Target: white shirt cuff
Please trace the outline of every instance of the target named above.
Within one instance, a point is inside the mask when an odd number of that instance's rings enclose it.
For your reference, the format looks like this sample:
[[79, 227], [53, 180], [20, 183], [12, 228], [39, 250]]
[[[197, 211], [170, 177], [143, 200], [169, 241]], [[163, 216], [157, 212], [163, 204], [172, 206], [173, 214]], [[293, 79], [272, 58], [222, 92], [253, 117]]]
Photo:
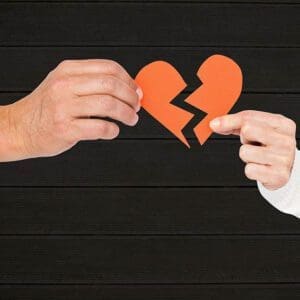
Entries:
[[300, 151], [296, 151], [295, 159], [294, 163], [290, 178], [287, 184], [281, 188], [274, 191], [267, 190], [260, 182], [257, 182], [259, 190], [261, 194], [269, 203], [280, 211], [284, 213], [290, 214], [300, 218]]

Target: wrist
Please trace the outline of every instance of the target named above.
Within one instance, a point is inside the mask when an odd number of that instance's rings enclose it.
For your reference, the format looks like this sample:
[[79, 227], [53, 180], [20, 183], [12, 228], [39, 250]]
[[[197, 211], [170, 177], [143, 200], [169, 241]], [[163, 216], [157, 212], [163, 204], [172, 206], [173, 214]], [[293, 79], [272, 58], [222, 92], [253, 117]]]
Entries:
[[269, 203], [282, 212], [296, 216], [300, 219], [299, 191], [300, 193], [300, 178], [299, 174], [300, 170], [300, 151], [296, 150], [295, 158], [290, 178], [288, 182], [285, 186], [273, 191], [267, 190], [262, 184], [258, 182], [258, 186], [259, 190], [262, 195]]
[[9, 105], [0, 106], [0, 162], [4, 162], [20, 160], [24, 159], [29, 158], [29, 156], [25, 146], [24, 136], [21, 131], [21, 127], [19, 123], [21, 123], [21, 116], [22, 115], [18, 116], [18, 107], [17, 102]]

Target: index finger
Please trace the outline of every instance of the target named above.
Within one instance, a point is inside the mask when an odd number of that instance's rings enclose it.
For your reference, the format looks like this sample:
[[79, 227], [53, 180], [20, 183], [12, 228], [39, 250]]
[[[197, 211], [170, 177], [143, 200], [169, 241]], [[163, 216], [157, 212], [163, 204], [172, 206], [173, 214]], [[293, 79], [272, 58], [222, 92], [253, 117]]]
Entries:
[[249, 121], [262, 123], [267, 125], [271, 127], [279, 133], [287, 135], [295, 135], [295, 127], [292, 121], [282, 115], [259, 111], [249, 110], [247, 111], [243, 111], [233, 114], [226, 115], [215, 119], [210, 123], [212, 130], [220, 134], [234, 134], [239, 135], [241, 127], [242, 127], [245, 121]]
[[243, 117], [241, 113], [236, 113], [234, 114], [230, 114], [216, 118], [210, 122], [210, 126], [214, 132], [221, 134], [226, 135], [232, 134], [239, 135], [241, 127], [242, 127], [243, 123]]
[[67, 74], [73, 75], [96, 74], [105, 74], [114, 76], [120, 79], [126, 83], [132, 88], [136, 90], [138, 89], [138, 86], [125, 69], [121, 65], [116, 62], [111, 60], [101, 59], [88, 59], [86, 60], [66, 60], [61, 63], [58, 67], [61, 71]]

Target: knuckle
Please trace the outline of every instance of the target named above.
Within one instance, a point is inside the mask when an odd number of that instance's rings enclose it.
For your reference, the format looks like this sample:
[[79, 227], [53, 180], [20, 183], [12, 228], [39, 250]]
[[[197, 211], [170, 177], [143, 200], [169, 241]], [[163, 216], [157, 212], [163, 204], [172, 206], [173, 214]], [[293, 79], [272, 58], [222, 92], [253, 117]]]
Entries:
[[295, 150], [297, 146], [297, 142], [295, 138], [292, 138], [291, 142], [290, 143], [290, 150], [294, 153]]
[[281, 114], [275, 114], [276, 122], [278, 123], [278, 127], [282, 127], [280, 128], [286, 127], [290, 125], [289, 119], [284, 116]]
[[283, 149], [284, 149], [288, 152], [290, 153], [295, 151], [296, 146], [296, 142], [295, 138], [293, 138], [286, 136], [287, 137], [282, 137], [279, 142], [279, 143]]
[[277, 120], [277, 121], [281, 123], [281, 122], [286, 121], [286, 117], [285, 117], [281, 114], [275, 114], [275, 116]]
[[288, 156], [287, 156], [284, 162], [284, 166], [289, 170], [293, 167], [294, 160], [294, 156], [290, 155]]
[[101, 84], [104, 90], [108, 92], [113, 92], [116, 88], [116, 81], [114, 80], [115, 79], [109, 76], [106, 76], [101, 79]]
[[58, 105], [54, 111], [53, 116], [53, 120], [54, 126], [57, 131], [57, 132], [61, 133], [65, 133], [66, 129], [67, 118], [65, 113], [64, 113], [62, 109], [58, 108], [60, 107]]
[[57, 76], [52, 80], [52, 82], [50, 86], [51, 91], [55, 93], [59, 93], [69, 87], [69, 79], [67, 77]]
[[100, 98], [100, 102], [103, 108], [103, 110], [109, 112], [115, 110], [116, 104], [112, 97], [108, 95], [105, 95]]
[[79, 142], [82, 138], [81, 134], [76, 130], [75, 132], [74, 128], [71, 128], [71, 126], [67, 127], [68, 126], [64, 126], [65, 140], [69, 145], [74, 145]]
[[57, 69], [52, 69], [48, 74], [46, 78], [51, 80], [51, 79], [56, 77], [57, 75]]
[[286, 143], [286, 147], [288, 151], [288, 152], [293, 153], [294, 153], [296, 146], [296, 140], [291, 138], [287, 140]]
[[250, 135], [252, 131], [252, 126], [250, 122], [246, 120], [243, 125], [241, 129], [241, 135], [246, 136], [246, 137]]
[[287, 144], [289, 139], [288, 138], [288, 137], [282, 135], [281, 137], [277, 139], [273, 139], [272, 143], [276, 146], [278, 146], [280, 148], [284, 150], [287, 150], [288, 145]]
[[289, 156], [285, 155], [286, 156], [281, 156], [279, 159], [279, 164], [277, 164], [281, 167], [288, 168], [291, 164], [291, 160]]
[[70, 60], [63, 60], [62, 63], [61, 61], [57, 67], [58, 72], [59, 71], [63, 71], [67, 69], [72, 63], [72, 61]]
[[290, 119], [287, 119], [288, 126], [293, 134], [294, 133], [296, 132], [296, 126], [297, 128], [296, 122]]
[[254, 111], [252, 110], [244, 110], [242, 113], [244, 119], [247, 120], [248, 120], [252, 118], [254, 114]]
[[123, 119], [125, 119], [129, 117], [129, 113], [130, 113], [125, 106], [120, 103], [119, 104], [116, 100], [115, 103], [116, 103], [114, 108], [115, 110], [115, 115], [120, 116], [118, 117], [123, 117]]
[[110, 60], [108, 60], [103, 62], [103, 66], [104, 70], [108, 73], [115, 74], [119, 73], [121, 71], [121, 67], [117, 62]]
[[274, 115], [278, 121], [282, 121], [286, 119], [286, 117], [285, 117], [281, 114], [274, 114]]
[[52, 103], [51, 107], [49, 111], [50, 119], [52, 120], [54, 127], [58, 133], [65, 132], [66, 126], [67, 128], [68, 118], [68, 109], [66, 105], [65, 106], [65, 102], [58, 98], [56, 98]]

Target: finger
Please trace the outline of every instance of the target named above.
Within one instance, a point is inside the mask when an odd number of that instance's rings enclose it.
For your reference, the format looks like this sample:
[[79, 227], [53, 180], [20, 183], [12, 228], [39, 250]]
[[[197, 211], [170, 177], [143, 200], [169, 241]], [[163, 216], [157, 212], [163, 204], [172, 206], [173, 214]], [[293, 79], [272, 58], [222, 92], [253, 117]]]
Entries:
[[119, 134], [119, 128], [115, 123], [103, 120], [97, 119], [75, 119], [73, 122], [74, 137], [75, 136], [77, 140], [96, 140], [100, 139], [109, 140], [116, 138]]
[[239, 113], [235, 113], [237, 114], [230, 114], [220, 117], [216, 118], [210, 122], [210, 126], [213, 131], [217, 133], [225, 135], [232, 134], [238, 135], [243, 124], [243, 118], [241, 114]]
[[240, 130], [240, 138], [242, 144], [258, 144], [267, 146], [271, 146], [275, 148], [281, 148], [285, 149], [284, 143], [288, 140], [293, 140], [289, 137], [279, 133], [272, 127], [265, 123], [261, 123], [260, 121], [246, 120]]
[[266, 124], [262, 123], [258, 122], [260, 121], [246, 120], [248, 121], [245, 121], [240, 130], [240, 135], [241, 143], [244, 144], [251, 144], [253, 143], [265, 145], [271, 145], [273, 142], [274, 135], [276, 135], [277, 134], [273, 128]]
[[134, 126], [138, 121], [138, 116], [134, 109], [128, 105], [118, 99], [108, 95], [94, 95], [88, 96], [80, 97], [76, 99], [76, 103], [74, 107], [74, 116], [77, 117], [83, 118], [83, 117], [87, 118], [91, 117], [110, 118], [123, 123], [130, 126]]
[[288, 171], [286, 170], [277, 170], [273, 166], [269, 166], [252, 163], [248, 163], [245, 168], [245, 175], [251, 180], [255, 180], [261, 182], [266, 188], [271, 189], [276, 189], [281, 187], [288, 181], [289, 177], [290, 176]]
[[248, 119], [245, 119], [242, 113], [237, 113], [235, 114], [231, 114], [220, 117], [213, 120], [210, 125], [214, 131], [220, 134], [233, 134], [240, 135], [242, 144], [255, 142], [260, 143], [265, 140], [265, 132], [264, 128], [268, 128], [268, 132], [271, 126], [264, 124], [257, 121], [253, 121]]
[[246, 145], [242, 145], [240, 148], [239, 155], [242, 161], [246, 163], [252, 163], [266, 165], [272, 165], [279, 166], [284, 164], [285, 162], [285, 158], [275, 153], [270, 149], [267, 147], [262, 146]]
[[109, 75], [83, 75], [72, 78], [72, 89], [75, 94], [79, 96], [96, 95], [102, 94], [110, 95], [121, 100], [126, 103], [132, 107], [137, 111], [140, 109], [139, 96], [135, 90], [133, 89], [123, 81], [116, 77]]
[[66, 60], [61, 63], [58, 67], [63, 73], [73, 75], [96, 74], [105, 74], [114, 76], [125, 82], [132, 88], [137, 91], [138, 86], [125, 69], [121, 65], [114, 61], [103, 59], [88, 59], [86, 60]]
[[248, 163], [245, 167], [245, 174], [247, 178], [251, 180], [255, 180], [260, 182], [263, 184], [269, 184], [272, 180], [273, 176], [274, 176], [272, 171], [271, 166], [269, 166], [253, 163]]
[[293, 135], [294, 135], [296, 130], [296, 126], [294, 122], [291, 120], [283, 116], [283, 115], [266, 112], [251, 110], [247, 110], [249, 111], [244, 111], [240, 112], [245, 120], [249, 120], [256, 121], [267, 124], [273, 128], [280, 133], [284, 134]]
[[213, 131], [220, 134], [239, 134], [239, 130], [243, 124], [247, 121], [258, 122], [263, 123], [271, 127], [281, 134], [286, 134], [294, 136], [296, 131], [296, 127], [295, 122], [281, 115], [257, 111], [244, 111], [234, 114], [224, 115], [226, 116], [219, 117], [211, 121], [210, 125]]

